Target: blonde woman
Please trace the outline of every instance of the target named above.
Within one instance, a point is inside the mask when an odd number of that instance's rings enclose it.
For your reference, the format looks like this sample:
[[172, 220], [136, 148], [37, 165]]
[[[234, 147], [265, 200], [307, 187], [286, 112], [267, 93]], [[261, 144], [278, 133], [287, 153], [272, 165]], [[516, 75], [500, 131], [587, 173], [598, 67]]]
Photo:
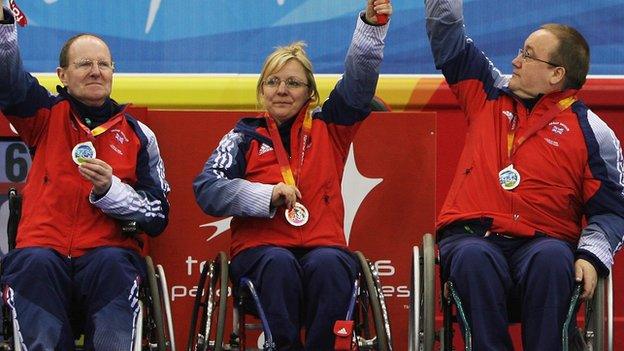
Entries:
[[360, 124], [370, 113], [370, 102], [374, 95], [388, 25], [378, 25], [377, 15], [392, 15], [392, 6], [384, 0], [368, 0], [366, 9], [358, 16], [356, 28], [346, 59], [346, 71], [327, 100], [319, 107], [319, 97], [310, 61], [301, 42], [278, 48], [267, 57], [257, 84], [257, 98], [266, 111], [260, 116], [242, 119], [221, 141], [194, 182], [194, 188], [198, 204], [208, 214], [215, 216], [232, 216], [231, 276], [235, 286], [241, 277], [248, 277], [256, 285], [278, 350], [299, 350], [303, 348], [300, 338], [300, 327], [306, 329], [305, 348], [309, 350], [333, 350], [334, 339], [332, 327], [336, 319], [344, 318], [358, 265], [347, 248], [343, 228], [344, 209], [341, 193], [341, 179], [348, 149]]

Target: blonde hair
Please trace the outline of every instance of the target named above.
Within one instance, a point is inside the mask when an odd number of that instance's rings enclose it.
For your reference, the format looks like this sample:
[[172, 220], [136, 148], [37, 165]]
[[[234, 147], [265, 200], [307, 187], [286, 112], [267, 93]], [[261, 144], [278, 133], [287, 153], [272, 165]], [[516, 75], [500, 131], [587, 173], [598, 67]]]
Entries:
[[288, 61], [295, 60], [301, 64], [304, 69], [310, 94], [310, 100], [313, 104], [318, 105], [319, 99], [319, 95], [315, 79], [314, 79], [312, 63], [304, 49], [306, 43], [302, 41], [298, 41], [285, 46], [277, 47], [265, 60], [260, 76], [258, 80], [256, 90], [258, 103], [262, 106], [262, 86], [266, 77], [282, 69]]

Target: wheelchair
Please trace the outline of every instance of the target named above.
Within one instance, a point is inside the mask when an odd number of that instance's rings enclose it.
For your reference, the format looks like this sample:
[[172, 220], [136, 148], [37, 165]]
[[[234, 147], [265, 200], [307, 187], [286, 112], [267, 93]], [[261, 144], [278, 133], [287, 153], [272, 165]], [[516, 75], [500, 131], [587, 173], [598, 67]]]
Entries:
[[[451, 282], [441, 281], [439, 296], [442, 313], [442, 328], [435, 330], [435, 312], [436, 308], [435, 293], [435, 265], [439, 263], [439, 258], [436, 253], [433, 236], [428, 233], [423, 236], [423, 243], [421, 247], [413, 246], [413, 254], [409, 308], [408, 350], [413, 351], [447, 351], [456, 350], [453, 346], [453, 321], [461, 321], [463, 325], [468, 325], [461, 301]], [[568, 332], [570, 325], [574, 319], [580, 303], [581, 285], [577, 284], [573, 292], [563, 330], [562, 346], [564, 351], [600, 351], [605, 350], [605, 333], [607, 338], [607, 350], [613, 351], [613, 317], [612, 313], [613, 299], [611, 276], [604, 278], [599, 278], [593, 298], [588, 301], [584, 302], [585, 322], [583, 327], [578, 330], [579, 334], [577, 340], [573, 343]], [[464, 350], [472, 350], [470, 328], [463, 330]], [[605, 319], [605, 296], [606, 294], [608, 315]], [[512, 315], [511, 322], [518, 319]], [[605, 321], [607, 326], [605, 332]]]
[[[175, 342], [168, 289], [165, 273], [162, 265], [154, 265], [151, 256], [145, 256], [147, 271], [147, 284], [142, 284], [139, 290], [139, 312], [135, 334], [134, 346], [132, 351], [175, 351]], [[22, 343], [14, 332], [19, 326], [13, 318], [10, 308], [5, 302], [2, 307], [2, 324], [0, 350], [9, 351], [22, 351]], [[21, 197], [15, 188], [11, 188], [8, 193], [9, 209], [9, 215], [7, 227], [8, 246], [10, 250], [15, 249], [18, 224], [21, 216]], [[122, 231], [130, 236], [139, 232], [135, 222], [122, 223]], [[76, 341], [76, 350], [83, 350], [84, 335], [79, 335]]]
[[[241, 279], [234, 303], [232, 323], [232, 333], [226, 342], [225, 329], [228, 291], [228, 270], [229, 262], [226, 254], [220, 251], [214, 260], [205, 264], [200, 276], [192, 314], [187, 347], [187, 351], [224, 350], [259, 350], [248, 345], [245, 331], [251, 329], [260, 329], [262, 333], [258, 347], [262, 350], [276, 350], [270, 330], [253, 283], [245, 278]], [[354, 282], [350, 305], [345, 314], [345, 321], [338, 321], [334, 329], [337, 339], [345, 336], [348, 350], [367, 350], [392, 351], [392, 344], [389, 319], [378, 275], [374, 265], [369, 262], [360, 251], [355, 253], [361, 270]], [[247, 315], [253, 315], [259, 318], [260, 324], [246, 323]], [[352, 325], [352, 332], [348, 331], [348, 325]]]

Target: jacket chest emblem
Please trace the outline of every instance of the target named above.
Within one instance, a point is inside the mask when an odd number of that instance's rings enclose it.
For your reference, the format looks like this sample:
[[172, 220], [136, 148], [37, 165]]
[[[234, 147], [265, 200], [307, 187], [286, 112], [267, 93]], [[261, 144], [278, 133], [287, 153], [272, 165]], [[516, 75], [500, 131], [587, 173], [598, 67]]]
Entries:
[[115, 141], [116, 140], [119, 144], [123, 144], [129, 142], [129, 140], [121, 130], [117, 129], [110, 130], [112, 131], [110, 132], [114, 134]]
[[552, 134], [551, 137], [544, 137], [544, 140], [549, 144], [556, 147], [560, 147], [560, 140], [555, 140], [551, 138], [557, 138], [570, 131], [569, 127], [564, 123], [557, 121], [551, 121], [548, 126], [549, 130]]
[[264, 143], [263, 143], [259, 149], [258, 154], [259, 156], [264, 154], [270, 151], [273, 151], [273, 148], [270, 146]]
[[549, 123], [549, 124], [551, 132], [558, 135], [562, 135], [570, 130], [568, 126], [565, 124], [561, 122], [555, 121], [553, 121]]
[[109, 132], [113, 133], [114, 139], [109, 145], [112, 150], [116, 153], [120, 155], [124, 154], [123, 150], [123, 146], [124, 144], [129, 142], [129, 140], [125, 135], [123, 131], [119, 129], [113, 129]]

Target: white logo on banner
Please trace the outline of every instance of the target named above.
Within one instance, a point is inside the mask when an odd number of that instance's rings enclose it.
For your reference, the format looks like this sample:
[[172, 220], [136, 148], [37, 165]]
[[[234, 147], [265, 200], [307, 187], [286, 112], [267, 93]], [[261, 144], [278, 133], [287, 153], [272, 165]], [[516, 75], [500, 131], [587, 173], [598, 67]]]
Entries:
[[[345, 210], [345, 219], [344, 223], [345, 239], [348, 245], [350, 237], [350, 233], [355, 216], [361, 204], [372, 189], [382, 182], [383, 178], [369, 178], [365, 177], [359, 172], [355, 161], [353, 144], [351, 144], [348, 156], [343, 173], [342, 188], [342, 194]], [[200, 225], [199, 227], [216, 227], [215, 232], [206, 241], [212, 240], [220, 235], [230, 229], [230, 225], [232, 218], [231, 216], [226, 218], [212, 222]]]
[[150, 32], [154, 22], [160, 6], [161, 2], [161, 0], [151, 0], [150, 3], [147, 20], [146, 22], [145, 33], [147, 34]]

